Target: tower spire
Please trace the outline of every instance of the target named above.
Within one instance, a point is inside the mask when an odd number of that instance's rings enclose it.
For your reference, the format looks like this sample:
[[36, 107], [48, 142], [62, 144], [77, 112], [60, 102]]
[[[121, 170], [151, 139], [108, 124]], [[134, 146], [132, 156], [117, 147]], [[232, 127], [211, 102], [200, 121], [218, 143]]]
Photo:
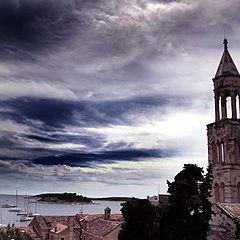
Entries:
[[238, 75], [239, 77], [239, 73], [229, 52], [228, 49], [228, 41], [226, 37], [225, 37], [223, 41], [224, 49], [224, 51], [219, 65], [215, 76], [216, 77], [231, 75]]

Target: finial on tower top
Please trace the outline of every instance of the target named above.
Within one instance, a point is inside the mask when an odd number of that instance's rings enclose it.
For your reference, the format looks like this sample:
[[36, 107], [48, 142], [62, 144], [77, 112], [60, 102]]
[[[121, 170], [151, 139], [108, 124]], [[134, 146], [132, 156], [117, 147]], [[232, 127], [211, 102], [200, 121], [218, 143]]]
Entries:
[[228, 41], [225, 37], [223, 42], [224, 46], [224, 49], [227, 50], [228, 48]]
[[225, 76], [238, 75], [236, 76], [240, 77], [240, 75], [229, 52], [228, 49], [228, 42], [226, 37], [223, 41], [224, 49], [221, 60], [216, 73], [215, 77]]

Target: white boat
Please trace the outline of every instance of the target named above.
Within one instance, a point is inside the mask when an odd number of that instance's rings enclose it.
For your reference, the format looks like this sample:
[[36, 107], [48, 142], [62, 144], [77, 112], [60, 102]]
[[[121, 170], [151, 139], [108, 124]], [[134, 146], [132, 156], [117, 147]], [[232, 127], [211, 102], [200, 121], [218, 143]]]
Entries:
[[40, 216], [40, 214], [36, 213], [29, 213], [28, 216], [31, 217]]
[[20, 216], [28, 216], [28, 213], [26, 212], [18, 212], [17, 215]]
[[10, 212], [14, 212], [18, 213], [22, 212], [22, 209], [17, 207], [12, 207], [14, 208], [10, 208], [9, 211]]
[[31, 221], [32, 219], [32, 217], [25, 216], [23, 215], [20, 219], [21, 222], [26, 221]]
[[11, 208], [18, 207], [16, 205], [2, 204], [1, 207], [4, 208]]

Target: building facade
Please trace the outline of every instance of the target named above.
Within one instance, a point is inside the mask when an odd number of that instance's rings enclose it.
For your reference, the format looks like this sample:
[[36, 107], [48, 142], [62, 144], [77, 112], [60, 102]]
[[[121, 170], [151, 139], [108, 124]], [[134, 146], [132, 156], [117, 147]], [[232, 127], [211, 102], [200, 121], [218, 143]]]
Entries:
[[118, 239], [118, 235], [122, 225], [123, 219], [122, 215], [120, 214], [111, 214], [111, 210], [108, 206], [104, 211], [104, 215], [100, 217], [97, 215], [84, 218], [85, 223], [82, 232], [82, 240], [116, 240]]
[[39, 216], [34, 217], [30, 224], [29, 225], [34, 231], [37, 236], [42, 240], [80, 240], [79, 236], [81, 235], [82, 227], [80, 223], [81, 219], [86, 215], [64, 216], [43, 216], [39, 215]]

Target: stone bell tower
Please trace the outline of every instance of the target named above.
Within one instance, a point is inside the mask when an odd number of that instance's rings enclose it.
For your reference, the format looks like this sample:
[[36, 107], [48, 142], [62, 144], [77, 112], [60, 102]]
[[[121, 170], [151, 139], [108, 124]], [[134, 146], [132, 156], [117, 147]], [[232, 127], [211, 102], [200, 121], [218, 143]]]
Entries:
[[214, 87], [215, 109], [215, 122], [207, 125], [208, 143], [208, 159], [213, 168], [213, 174], [214, 178], [213, 183], [213, 198], [214, 202], [240, 203], [240, 119], [239, 112], [240, 104], [239, 106], [240, 86], [240, 75], [234, 63], [228, 50], [228, 43], [227, 39], [224, 39], [224, 51], [218, 68], [215, 76], [213, 79]]

